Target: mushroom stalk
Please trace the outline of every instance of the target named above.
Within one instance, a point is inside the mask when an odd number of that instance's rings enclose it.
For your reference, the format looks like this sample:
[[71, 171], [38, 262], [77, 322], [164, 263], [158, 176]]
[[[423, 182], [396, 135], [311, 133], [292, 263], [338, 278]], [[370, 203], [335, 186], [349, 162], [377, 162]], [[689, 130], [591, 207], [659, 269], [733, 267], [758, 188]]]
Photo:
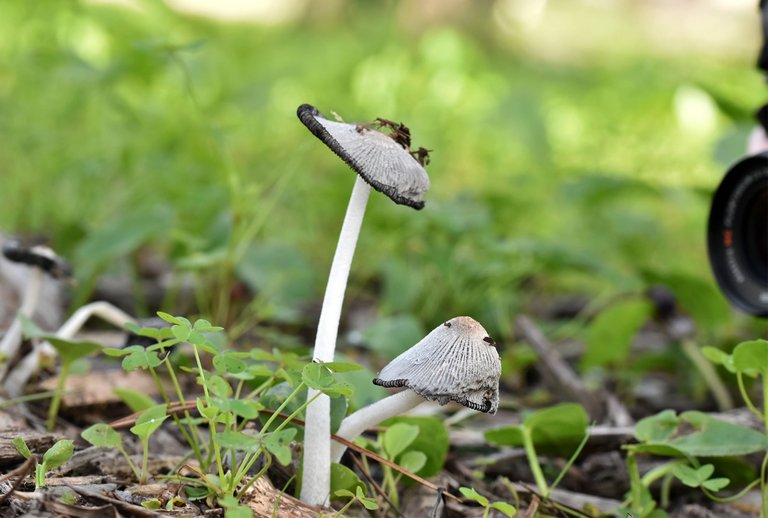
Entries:
[[[135, 319], [115, 306], [105, 301], [101, 301], [88, 304], [78, 309], [59, 329], [55, 334], [56, 338], [71, 340], [83, 326], [92, 316], [96, 316], [120, 328], [124, 327], [126, 323], [135, 323]], [[8, 376], [4, 383], [4, 387], [7, 393], [13, 397], [20, 395], [28, 380], [39, 370], [42, 358], [53, 357], [58, 353], [49, 342], [45, 341], [34, 346], [33, 350], [16, 365], [14, 369]]]
[[[410, 390], [404, 390], [396, 394], [389, 396], [355, 412], [344, 419], [336, 435], [351, 441], [355, 439], [367, 429], [385, 420], [402, 414], [425, 402], [423, 397]], [[331, 461], [338, 463], [347, 447], [340, 443], [334, 442], [331, 448]]]
[[[344, 293], [371, 187], [358, 175], [352, 191], [332, 263], [319, 320], [313, 355], [314, 360], [325, 362], [333, 362]], [[301, 500], [312, 505], [324, 504], [328, 499], [330, 491], [330, 398], [325, 395], [321, 395], [306, 408], [304, 444], [304, 460], [302, 480]], [[309, 389], [307, 397], [311, 399], [317, 391]]]
[[[7, 370], [7, 367], [15, 355], [21, 343], [22, 328], [21, 319], [17, 315], [0, 343], [0, 362], [2, 362], [0, 369], [0, 380]], [[25, 289], [19, 314], [31, 318], [36, 310], [42, 283], [43, 275], [43, 271], [38, 268], [31, 268], [30, 277]]]

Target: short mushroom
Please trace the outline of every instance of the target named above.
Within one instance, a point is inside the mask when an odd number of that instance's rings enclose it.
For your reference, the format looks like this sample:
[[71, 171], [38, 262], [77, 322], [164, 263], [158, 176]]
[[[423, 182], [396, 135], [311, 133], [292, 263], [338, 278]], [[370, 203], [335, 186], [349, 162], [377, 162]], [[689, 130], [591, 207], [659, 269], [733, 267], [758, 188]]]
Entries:
[[[454, 401], [474, 410], [494, 414], [498, 407], [498, 389], [501, 367], [494, 340], [489, 337], [483, 326], [470, 317], [460, 315], [437, 327], [419, 342], [396, 358], [383, 369], [373, 383], [386, 387], [406, 387], [402, 391], [361, 409], [344, 419], [336, 435], [351, 441], [368, 428], [384, 420], [406, 412], [426, 400], [435, 401], [442, 405]], [[343, 444], [334, 443], [332, 447], [332, 461], [338, 463], [346, 448]]]
[[[423, 166], [409, 153], [410, 134], [402, 123], [396, 127], [392, 136], [379, 131], [374, 126], [389, 126], [381, 121], [370, 124], [354, 124], [332, 121], [323, 117], [315, 107], [305, 104], [298, 107], [297, 114], [303, 124], [358, 174], [349, 202], [331, 267], [319, 320], [313, 355], [313, 359], [325, 362], [333, 361], [343, 299], [352, 260], [371, 187], [386, 195], [396, 203], [420, 209], [424, 206], [423, 196], [430, 186], [429, 179]], [[321, 395], [307, 407], [304, 459], [301, 500], [314, 505], [326, 502], [330, 489], [330, 400], [326, 395]], [[315, 397], [316, 391], [310, 390], [307, 398]]]
[[[71, 276], [71, 268], [67, 262], [55, 254], [50, 248], [43, 246], [25, 247], [17, 240], [9, 240], [3, 246], [2, 252], [6, 259], [12, 262], [27, 266], [31, 269], [30, 276], [24, 289], [19, 314], [31, 318], [36, 310], [43, 281], [43, 275], [46, 274], [56, 279], [63, 279]], [[0, 342], [0, 380], [4, 375], [8, 366], [17, 352], [22, 340], [22, 325], [21, 318], [17, 315]]]

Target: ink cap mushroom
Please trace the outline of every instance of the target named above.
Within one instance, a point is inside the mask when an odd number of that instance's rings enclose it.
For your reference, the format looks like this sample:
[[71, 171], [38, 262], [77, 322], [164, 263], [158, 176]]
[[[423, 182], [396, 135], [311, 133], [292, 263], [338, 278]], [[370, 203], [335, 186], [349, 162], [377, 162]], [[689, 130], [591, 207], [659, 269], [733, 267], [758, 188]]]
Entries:
[[[460, 316], [447, 321], [436, 328], [420, 341], [384, 367], [372, 383], [389, 388], [403, 387], [407, 389], [361, 409], [344, 419], [336, 435], [351, 441], [368, 428], [384, 420], [404, 413], [427, 400], [444, 405], [452, 401], [477, 411], [495, 414], [498, 408], [501, 367], [500, 359], [493, 340], [480, 323], [470, 317]], [[332, 445], [332, 460], [338, 463], [346, 448], [338, 442]]]
[[[383, 118], [368, 124], [355, 124], [328, 120], [313, 106], [305, 104], [298, 107], [297, 114], [302, 123], [358, 174], [363, 180], [376, 190], [386, 195], [396, 203], [409, 206], [418, 210], [424, 207], [424, 195], [430, 188], [429, 178], [422, 164], [423, 159], [418, 159], [423, 148], [416, 152], [410, 151], [410, 131], [402, 123], [396, 124]], [[378, 130], [375, 126], [392, 128], [392, 134], [388, 135]]]
[[[371, 123], [355, 124], [333, 121], [326, 118], [314, 107], [304, 103], [297, 110], [297, 117], [312, 133], [357, 173], [333, 259], [321, 310], [313, 352], [313, 360], [333, 362], [343, 299], [350, 268], [368, 200], [372, 188], [386, 195], [395, 202], [418, 210], [424, 207], [424, 195], [431, 185], [423, 165], [428, 161], [428, 151], [420, 147], [415, 153], [410, 150], [410, 130], [402, 123], [396, 123], [380, 118]], [[313, 505], [327, 503], [330, 490], [330, 401], [327, 395], [320, 395], [307, 407], [305, 417], [305, 443], [300, 500]], [[389, 128], [392, 133], [386, 134], [375, 128]], [[310, 388], [308, 398], [314, 397], [316, 393]]]

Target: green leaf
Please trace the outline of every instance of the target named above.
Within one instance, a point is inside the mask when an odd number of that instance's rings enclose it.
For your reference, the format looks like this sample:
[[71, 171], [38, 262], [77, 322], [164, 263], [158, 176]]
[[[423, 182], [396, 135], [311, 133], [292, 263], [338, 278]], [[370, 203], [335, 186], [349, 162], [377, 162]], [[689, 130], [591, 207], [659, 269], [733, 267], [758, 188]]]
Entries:
[[706, 480], [702, 483], [702, 487], [714, 492], [718, 491], [726, 487], [730, 484], [730, 479], [722, 477], [720, 478], [714, 478]]
[[113, 393], [119, 397], [132, 411], [139, 412], [156, 405], [155, 401], [144, 393], [124, 388], [113, 388]]
[[421, 322], [412, 315], [406, 314], [376, 319], [372, 325], [363, 331], [363, 339], [369, 348], [390, 359], [395, 357], [423, 338], [426, 332]]
[[154, 498], [152, 499], [144, 500], [139, 504], [143, 507], [150, 510], [157, 510], [162, 508], [162, 504], [160, 500], [158, 498]]
[[215, 435], [217, 443], [223, 448], [254, 452], [258, 450], [261, 446], [261, 442], [258, 437], [235, 431], [228, 431], [226, 432], [219, 432]]
[[398, 459], [398, 464], [409, 472], [416, 473], [424, 467], [427, 461], [427, 456], [423, 452], [417, 451], [407, 451]]
[[186, 342], [189, 338], [192, 331], [189, 327], [182, 325], [172, 325], [171, 330], [172, 334], [178, 339], [183, 342]]
[[644, 300], [625, 300], [616, 303], [603, 311], [596, 317], [590, 325], [584, 353], [581, 360], [581, 365], [583, 369], [620, 362], [625, 358], [629, 351], [634, 338], [642, 325], [651, 316], [652, 310], [650, 303]]
[[701, 349], [704, 356], [713, 363], [724, 366], [730, 373], [735, 373], [736, 371], [733, 361], [733, 356], [728, 354], [721, 350], [710, 346], [706, 346]]
[[165, 235], [173, 224], [173, 211], [167, 204], [163, 203], [150, 207], [145, 207], [141, 210], [118, 212], [118, 217], [100, 225], [82, 240], [76, 250], [74, 263], [78, 265], [79, 274], [89, 278], [102, 266], [120, 257], [136, 250], [143, 244], [155, 237]]
[[204, 399], [197, 397], [196, 400], [196, 405], [197, 409], [201, 416], [210, 421], [214, 420], [219, 413], [219, 407], [215, 404], [207, 405]]
[[143, 347], [138, 345], [134, 345], [123, 349], [129, 354], [122, 360], [122, 366], [124, 370], [129, 371], [140, 369], [154, 368], [160, 365], [162, 361], [155, 352], [149, 352]]
[[223, 330], [223, 328], [218, 326], [214, 326], [208, 321], [204, 319], [200, 319], [194, 322], [193, 329], [196, 331], [203, 333], [209, 333], [218, 332]]
[[[231, 386], [225, 379], [217, 375], [209, 375], [205, 380], [205, 384], [209, 391], [210, 391], [215, 395], [221, 398], [229, 398], [233, 393]], [[197, 381], [202, 381], [199, 377]]]
[[317, 390], [321, 390], [335, 383], [335, 379], [329, 369], [320, 363], [313, 362], [306, 365], [302, 370], [302, 378], [305, 384], [309, 387]]
[[278, 461], [282, 465], [287, 466], [291, 460], [291, 454], [290, 443], [296, 435], [297, 430], [293, 428], [288, 428], [279, 431], [266, 434], [263, 438], [263, 445]]
[[225, 518], [253, 518], [252, 510], [248, 507], [240, 504], [238, 500], [233, 495], [228, 495], [218, 499], [218, 504], [225, 508]]
[[132, 351], [129, 349], [132, 347], [142, 347], [137, 345], [135, 345], [125, 348], [103, 348], [101, 352], [107, 356], [114, 357], [119, 357], [129, 355]]
[[138, 418], [136, 424], [129, 429], [132, 433], [143, 439], [147, 438], [158, 429], [167, 418], [165, 405], [160, 404], [147, 410]]
[[63, 362], [70, 363], [78, 359], [89, 355], [101, 349], [101, 345], [93, 342], [67, 340], [51, 336], [46, 336], [45, 338], [59, 353]]
[[481, 506], [486, 507], [490, 504], [487, 498], [481, 495], [475, 490], [472, 488], [464, 487], [460, 487], [459, 490], [463, 496], [469, 499], [479, 503]]
[[565, 403], [532, 412], [525, 417], [522, 424], [490, 430], [485, 433], [486, 441], [500, 445], [523, 446], [524, 428], [530, 429], [533, 443], [538, 449], [555, 452], [561, 455], [570, 455], [575, 447], [581, 442], [587, 432], [588, 416], [581, 405], [573, 403]]
[[223, 412], [230, 412], [246, 419], [255, 419], [258, 415], [260, 410], [265, 407], [257, 401], [251, 400], [223, 399], [213, 399], [213, 403]]
[[19, 437], [15, 437], [11, 442], [20, 455], [22, 455], [25, 459], [29, 459], [31, 457], [31, 453], [28, 447], [23, 438]]
[[378, 504], [376, 503], [375, 499], [366, 497], [364, 488], [358, 486], [355, 491], [356, 491], [356, 498], [366, 509], [370, 510], [374, 510], [378, 508]]
[[161, 311], [157, 311], [157, 316], [163, 320], [171, 324], [178, 325], [182, 325], [182, 320], [167, 313]]
[[680, 307], [692, 316], [698, 325], [703, 329], [711, 329], [727, 322], [731, 311], [726, 300], [716, 287], [709, 279], [705, 280], [682, 273], [662, 273], [655, 272], [647, 274], [651, 282], [662, 284], [668, 287], [675, 296]]
[[346, 382], [338, 382], [335, 378], [330, 370], [324, 364], [313, 362], [305, 366], [302, 370], [302, 378], [308, 387], [318, 390], [332, 397], [341, 395], [348, 396], [352, 395], [352, 385]]
[[345, 496], [355, 496], [349, 491], [351, 491], [360, 486], [364, 486], [363, 482], [360, 479], [352, 470], [343, 465], [335, 463], [331, 463], [331, 494], [337, 495], [339, 491], [346, 491], [350, 494]]
[[417, 426], [419, 430], [418, 435], [404, 451], [419, 451], [426, 455], [427, 459], [425, 466], [417, 473], [423, 477], [429, 477], [439, 473], [444, 464], [449, 445], [448, 433], [443, 421], [432, 417], [420, 417], [400, 416], [383, 421], [382, 425], [390, 427], [398, 422]]
[[641, 442], [651, 442], [664, 440], [672, 435], [679, 425], [679, 419], [673, 410], [664, 410], [658, 414], [642, 419], [636, 424], [634, 434], [636, 439]]
[[498, 510], [506, 516], [511, 518], [516, 515], [517, 509], [513, 505], [503, 502], [495, 502], [490, 505], [490, 508]]
[[765, 378], [768, 377], [768, 341], [764, 340], [754, 340], [741, 343], [734, 348], [733, 355], [734, 366], [736, 370], [748, 375], [753, 376], [760, 374]]
[[62, 439], [56, 442], [51, 448], [47, 450], [43, 456], [43, 470], [47, 472], [56, 468], [64, 464], [69, 460], [70, 460], [74, 452], [73, 441], [71, 440]]
[[335, 434], [338, 430], [347, 413], [348, 407], [348, 399], [344, 396], [330, 397], [330, 404], [331, 432]]
[[81, 434], [84, 440], [97, 447], [103, 447], [116, 448], [122, 445], [122, 440], [119, 433], [105, 423], [97, 423], [82, 431]]
[[41, 328], [31, 319], [26, 315], [22, 313], [18, 313], [17, 317], [20, 321], [21, 325], [22, 333], [25, 338], [31, 338], [44, 336], [49, 334]]
[[340, 497], [355, 498], [355, 494], [350, 491], [345, 489], [341, 489], [334, 492], [334, 496]]
[[768, 438], [763, 434], [747, 427], [718, 420], [702, 412], [690, 411], [682, 413], [679, 417], [675, 417], [673, 411], [667, 410], [657, 415], [646, 418], [637, 423], [635, 431], [636, 438], [647, 445], [673, 448], [685, 455], [696, 457], [714, 457], [744, 455], [768, 449]]
[[349, 362], [325, 362], [321, 364], [333, 372], [338, 373], [343, 373], [356, 371], [363, 370], [362, 366], [358, 364]]
[[215, 354], [213, 358], [213, 365], [218, 371], [231, 374], [236, 374], [241, 373], [246, 370], [247, 365], [245, 362], [235, 357], [231, 354], [225, 353]]
[[690, 487], [698, 487], [712, 475], [714, 471], [714, 466], [711, 464], [707, 464], [697, 469], [684, 464], [675, 464], [672, 469], [672, 474], [684, 484]]
[[417, 426], [404, 423], [396, 423], [387, 429], [383, 435], [383, 446], [388, 455], [389, 460], [393, 460], [413, 442], [419, 434], [419, 429]]

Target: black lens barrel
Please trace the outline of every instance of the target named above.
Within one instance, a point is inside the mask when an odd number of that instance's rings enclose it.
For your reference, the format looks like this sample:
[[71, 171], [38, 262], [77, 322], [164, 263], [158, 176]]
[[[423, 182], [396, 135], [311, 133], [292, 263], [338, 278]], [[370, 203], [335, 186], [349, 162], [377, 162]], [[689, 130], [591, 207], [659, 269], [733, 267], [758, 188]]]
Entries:
[[708, 223], [708, 251], [713, 272], [722, 291], [735, 306], [753, 315], [768, 317], [768, 152], [744, 158], [729, 169], [714, 195]]

